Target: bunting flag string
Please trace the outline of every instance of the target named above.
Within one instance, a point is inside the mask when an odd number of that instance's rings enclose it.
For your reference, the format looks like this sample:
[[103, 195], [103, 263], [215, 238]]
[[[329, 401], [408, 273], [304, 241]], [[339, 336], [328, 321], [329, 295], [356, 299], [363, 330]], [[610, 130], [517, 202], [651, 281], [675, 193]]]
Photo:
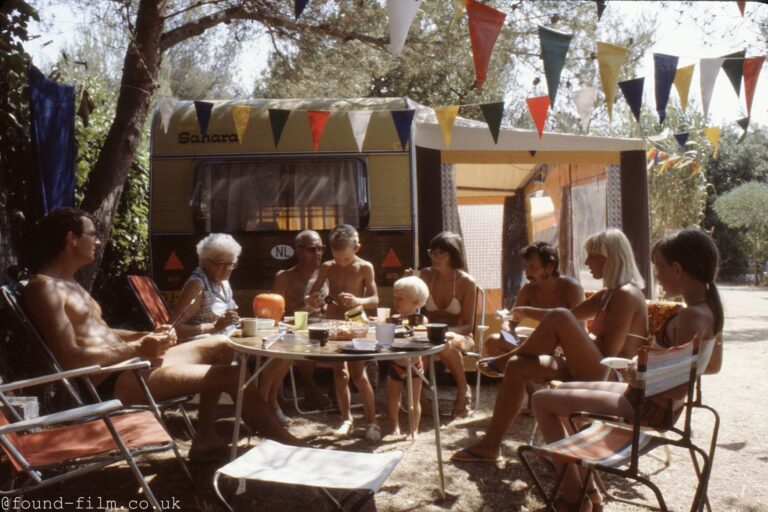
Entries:
[[545, 27], [539, 26], [538, 30], [545, 73], [550, 101], [550, 106], [554, 108], [557, 91], [559, 86], [560, 78], [567, 54], [573, 35], [549, 29]]
[[358, 151], [362, 151], [363, 144], [367, 133], [368, 126], [372, 113], [370, 110], [365, 110], [361, 111], [348, 111], [348, 117], [356, 143], [358, 147]]
[[493, 48], [506, 18], [506, 14], [491, 7], [472, 0], [467, 0], [466, 11], [467, 11], [470, 39], [476, 75], [475, 88], [480, 91], [487, 77], [487, 72]]
[[746, 50], [741, 50], [741, 51], [723, 56], [724, 61], [722, 67], [729, 79], [736, 93], [737, 97], [740, 97], [740, 93], [744, 59], [746, 55]]
[[212, 111], [214, 104], [209, 102], [201, 101], [194, 101], [194, 104], [196, 111], [198, 123], [201, 135], [205, 136], [207, 134], [207, 130], [209, 123]]
[[612, 113], [615, 96], [615, 89], [617, 84], [620, 69], [624, 62], [630, 49], [602, 42], [597, 42], [597, 55], [601, 80], [602, 85], [609, 117], [612, 121]]
[[680, 133], [674, 134], [674, 137], [677, 141], [679, 146], [683, 151], [685, 150], [685, 146], [689, 138], [689, 132], [683, 132], [685, 133]]
[[391, 54], [395, 57], [399, 55], [403, 48], [413, 20], [423, 0], [387, 0], [387, 10], [389, 21], [390, 42], [388, 48]]
[[318, 150], [320, 140], [324, 131], [328, 119], [330, 115], [330, 111], [315, 111], [311, 110], [307, 112], [307, 117], [310, 127], [310, 131], [312, 136], [314, 151]]
[[307, 5], [309, 0], [295, 0], [294, 11], [295, 16], [295, 20], [297, 21]]
[[597, 12], [598, 22], [600, 21], [606, 7], [606, 0], [595, 0], [597, 9]]
[[162, 131], [167, 134], [171, 117], [178, 101], [177, 97], [165, 96], [159, 96], [157, 100], [157, 108], [160, 115]]
[[434, 109], [435, 114], [443, 136], [444, 143], [446, 148], [449, 148], [451, 144], [453, 128], [459, 109], [458, 105], [439, 107]]
[[743, 72], [745, 96], [747, 109], [747, 113], [748, 117], [751, 116], [751, 110], [753, 98], [761, 68], [765, 59], [765, 56], [758, 56], [745, 59], [743, 65]]
[[700, 84], [701, 96], [704, 116], [705, 120], [708, 116], [708, 112], [717, 76], [722, 66], [724, 58], [705, 58], [700, 60]]
[[236, 105], [232, 107], [231, 114], [234, 122], [238, 138], [238, 142], [242, 144], [245, 132], [249, 123], [251, 110], [251, 106]]
[[274, 145], [277, 149], [285, 125], [290, 115], [291, 110], [279, 109], [268, 109], [268, 113], [273, 136]]
[[391, 111], [391, 115], [398, 134], [402, 149], [405, 150], [406, 144], [408, 141], [410, 134], [412, 121], [416, 110], [410, 109], [408, 110], [395, 110]]
[[634, 79], [623, 81], [618, 83], [619, 86], [625, 99], [629, 105], [632, 113], [637, 121], [640, 122], [640, 118], [642, 103], [644, 84], [644, 77], [640, 77]]
[[718, 153], [719, 145], [720, 131], [721, 133], [720, 127], [708, 127], [703, 129], [704, 133], [713, 145], [714, 149], [713, 157], [716, 158]]
[[686, 112], [688, 104], [688, 95], [695, 65], [686, 66], [677, 69], [674, 80], [674, 85], [678, 93], [680, 99], [682, 111]]
[[492, 103], [481, 104], [480, 107], [487, 124], [490, 132], [495, 144], [498, 144], [498, 139], [500, 131], [501, 122], [503, 117], [504, 101]]
[[576, 106], [581, 122], [582, 131], [586, 132], [588, 128], [595, 101], [597, 97], [597, 88], [588, 86], [581, 89], [573, 91], [572, 98]]
[[676, 56], [654, 53], [655, 81], [655, 91], [656, 107], [659, 118], [659, 124], [662, 125], [666, 117], [666, 109], [679, 58]]
[[537, 128], [539, 139], [543, 138], [544, 127], [548, 113], [549, 107], [549, 96], [541, 96], [528, 98], [527, 97], [526, 101], [530, 114]]
[[453, 20], [455, 22], [459, 20], [462, 16], [466, 10], [467, 0], [454, 0], [455, 8], [455, 14]]

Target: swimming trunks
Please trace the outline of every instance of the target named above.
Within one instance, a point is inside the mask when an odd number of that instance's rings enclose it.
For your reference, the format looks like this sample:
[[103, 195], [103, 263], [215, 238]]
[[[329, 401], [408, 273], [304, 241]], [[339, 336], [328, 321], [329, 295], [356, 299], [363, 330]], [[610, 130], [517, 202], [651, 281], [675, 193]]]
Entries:
[[[389, 377], [396, 381], [401, 382], [407, 382], [407, 367], [399, 365], [394, 361], [390, 361], [389, 367], [387, 373]], [[416, 375], [416, 370], [423, 371], [423, 363], [420, 357], [417, 363], [413, 365], [414, 369], [412, 373], [413, 378], [419, 378], [417, 374]]]
[[116, 383], [118, 379], [124, 372], [120, 371], [116, 371], [109, 374], [101, 383], [96, 386], [96, 390], [99, 396], [102, 401], [114, 399], [114, 390]]

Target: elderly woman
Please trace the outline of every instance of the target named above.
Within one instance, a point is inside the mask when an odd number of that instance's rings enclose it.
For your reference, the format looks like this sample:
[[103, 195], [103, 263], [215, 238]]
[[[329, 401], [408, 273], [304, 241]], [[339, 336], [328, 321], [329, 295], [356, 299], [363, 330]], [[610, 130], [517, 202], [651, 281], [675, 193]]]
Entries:
[[[565, 381], [595, 381], [606, 380], [608, 370], [599, 363], [606, 356], [632, 357], [647, 338], [647, 309], [642, 289], [644, 282], [638, 271], [629, 242], [624, 234], [615, 228], [588, 237], [584, 246], [587, 253], [586, 263], [594, 277], [603, 279], [604, 288], [570, 310], [562, 308], [548, 310], [528, 307], [514, 308], [512, 312], [515, 321], [528, 316], [542, 321], [527, 340], [508, 353], [479, 361], [485, 372], [497, 372], [504, 375], [498, 392], [492, 418], [484, 437], [478, 442], [453, 454], [452, 461], [495, 460], [499, 458], [501, 444], [508, 428], [519, 412], [528, 381], [545, 381], [555, 379]], [[584, 330], [582, 322], [592, 317], [592, 337]], [[554, 355], [557, 347], [562, 349], [562, 355]]]
[[462, 352], [472, 350], [474, 346], [472, 335], [477, 288], [474, 278], [465, 272], [466, 266], [463, 255], [463, 243], [460, 235], [448, 231], [437, 234], [430, 242], [428, 251], [432, 266], [420, 270], [419, 276], [427, 285], [430, 293], [424, 308], [425, 314], [432, 323], [444, 323], [448, 325], [448, 346], [438, 355], [456, 382], [457, 391], [451, 416], [458, 417], [466, 416], [471, 397], [463, 367]]
[[202, 335], [229, 333], [240, 320], [229, 281], [232, 272], [236, 267], [242, 247], [229, 234], [210, 234], [199, 242], [196, 247], [200, 263], [184, 284], [171, 316], [171, 321], [176, 323], [177, 336], [183, 341]]

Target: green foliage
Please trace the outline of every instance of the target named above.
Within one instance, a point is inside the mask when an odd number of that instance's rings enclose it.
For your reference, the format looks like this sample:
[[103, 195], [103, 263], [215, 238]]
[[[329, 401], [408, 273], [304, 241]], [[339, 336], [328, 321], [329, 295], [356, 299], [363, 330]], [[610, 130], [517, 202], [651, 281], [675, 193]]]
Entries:
[[768, 259], [768, 183], [763, 183], [752, 181], [738, 186], [718, 198], [714, 204], [714, 209], [717, 215], [728, 227], [740, 230], [744, 235], [743, 239], [747, 244], [747, 250], [752, 262], [756, 263], [760, 268], [760, 263]]

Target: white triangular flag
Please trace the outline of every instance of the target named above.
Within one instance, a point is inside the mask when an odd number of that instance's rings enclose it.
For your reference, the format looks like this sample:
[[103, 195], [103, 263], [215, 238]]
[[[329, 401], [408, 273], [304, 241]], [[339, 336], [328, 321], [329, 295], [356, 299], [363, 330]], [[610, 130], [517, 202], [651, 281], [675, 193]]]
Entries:
[[716, 80], [725, 58], [704, 58], [700, 60], [700, 86], [703, 109], [705, 119], [706, 119]]
[[369, 122], [371, 117], [372, 111], [349, 111], [348, 116], [352, 131], [359, 151], [362, 151], [362, 147], [365, 139]]
[[161, 121], [161, 126], [167, 135], [170, 120], [178, 100], [176, 97], [168, 96], [159, 96], [157, 100], [157, 109], [160, 115]]
[[586, 131], [590, 120], [598, 90], [594, 87], [588, 86], [581, 89], [573, 91], [572, 98], [575, 104], [581, 120], [582, 130]]
[[410, 26], [423, 0], [387, 0], [387, 11], [389, 19], [390, 35], [390, 41], [388, 49], [393, 56], [398, 56], [402, 50], [405, 43]]

